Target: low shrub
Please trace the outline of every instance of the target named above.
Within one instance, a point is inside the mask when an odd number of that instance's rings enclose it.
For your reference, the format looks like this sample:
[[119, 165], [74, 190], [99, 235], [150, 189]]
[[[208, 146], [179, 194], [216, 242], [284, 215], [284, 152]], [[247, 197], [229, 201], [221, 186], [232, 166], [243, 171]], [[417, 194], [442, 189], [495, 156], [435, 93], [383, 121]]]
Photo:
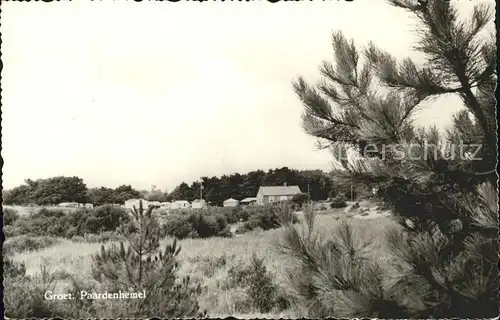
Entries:
[[219, 230], [221, 231], [225, 229], [228, 224], [226, 217], [222, 215], [218, 214], [219, 215], [215, 215], [215, 219], [217, 223], [218, 227]]
[[67, 217], [62, 210], [51, 210], [43, 208], [26, 216], [22, 216], [17, 219], [12, 226], [14, 227], [16, 232], [15, 235], [45, 236], [52, 236], [56, 237], [60, 236], [64, 237], [70, 226], [68, 222]]
[[15, 237], [9, 238], [4, 242], [4, 250], [8, 250], [12, 252], [16, 252], [35, 251], [49, 247], [61, 242], [60, 239], [48, 236], [41, 236], [35, 237], [24, 235]]
[[[3, 258], [3, 263], [2, 276], [4, 279], [7, 278], [12, 278], [25, 277], [26, 275], [26, 268], [24, 263], [18, 263], [14, 261], [9, 257], [5, 257], [5, 256], [6, 255], [2, 254]], [[6, 250], [8, 249], [3, 249]]]
[[27, 318], [34, 317], [47, 318], [55, 316], [51, 306], [51, 301], [45, 300], [44, 297], [45, 292], [52, 290], [52, 279], [44, 279], [44, 275], [39, 276], [34, 279], [30, 279], [29, 277], [19, 275], [15, 277], [5, 277], [4, 282], [5, 289], [4, 292], [4, 299], [5, 317], [14, 318]]
[[248, 226], [242, 225], [241, 225], [237, 227], [235, 231], [235, 234], [242, 234], [246, 233], [250, 231], [247, 227]]
[[326, 205], [325, 204], [321, 204], [318, 206], [318, 210], [321, 211], [326, 211], [328, 209]]
[[[251, 215], [252, 211], [252, 207], [245, 207], [247, 208], [242, 208], [238, 213], [237, 218], [238, 216], [238, 221], [234, 221], [237, 222], [243, 222], [248, 221], [248, 220]], [[231, 223], [233, 223], [232, 221]]]
[[276, 306], [281, 309], [289, 304], [284, 296], [278, 295], [278, 287], [273, 281], [273, 277], [268, 271], [264, 263], [264, 259], [260, 258], [253, 254], [249, 265], [245, 266], [235, 265], [228, 270], [228, 283], [230, 288], [240, 287], [245, 289], [249, 299], [254, 307], [263, 313], [267, 313], [273, 309]]
[[86, 232], [91, 233], [98, 233], [108, 231], [115, 231], [117, 227], [119, 227], [121, 222], [126, 223], [130, 220], [129, 216], [126, 210], [120, 207], [109, 205], [104, 205], [98, 207], [91, 211], [92, 214], [88, 216], [86, 223]]
[[275, 302], [277, 288], [273, 281], [273, 279], [268, 272], [266, 267], [264, 264], [264, 259], [259, 258], [254, 254], [251, 260], [249, 283], [248, 294], [252, 300], [254, 305], [260, 312], [265, 313], [269, 312], [275, 306], [276, 300]]
[[308, 202], [310, 199], [309, 194], [305, 193], [300, 193], [295, 195], [294, 195], [292, 199], [292, 203], [296, 205], [300, 208], [303, 204]]
[[219, 233], [220, 229], [219, 228], [219, 224], [215, 216], [205, 215], [199, 212], [195, 212], [189, 216], [188, 220], [191, 224], [193, 229], [197, 232], [200, 238], [206, 238], [210, 237], [215, 236]]
[[[278, 228], [280, 227], [280, 222], [278, 216], [278, 211], [282, 210], [281, 206], [289, 204], [280, 204], [268, 205], [261, 207], [257, 207], [254, 214], [250, 216], [249, 220], [243, 226], [248, 230], [253, 230], [258, 227], [262, 228], [264, 230], [268, 230]], [[298, 217], [293, 212], [293, 223], [298, 223]]]
[[24, 229], [23, 229], [16, 225], [6, 225], [3, 227], [4, 235], [7, 238], [16, 236], [24, 234], [23, 233]]
[[189, 259], [189, 262], [194, 264], [199, 271], [206, 277], [213, 277], [217, 271], [223, 267], [227, 264], [227, 258], [224, 254], [220, 256], [198, 257], [196, 257]]
[[222, 207], [211, 207], [203, 211], [205, 215], [216, 216], [223, 216], [228, 224], [232, 224], [236, 223], [240, 221], [247, 221], [251, 213], [248, 208], [240, 207], [230, 208]]
[[229, 286], [230, 288], [234, 288], [239, 287], [246, 288], [250, 285], [251, 269], [247, 267], [249, 266], [233, 265], [228, 270], [228, 275], [227, 280], [228, 278]]
[[195, 230], [193, 230], [189, 232], [188, 237], [188, 238], [195, 239], [200, 238], [200, 237], [197, 231]]
[[217, 236], [226, 238], [230, 238], [234, 235], [233, 234], [229, 225], [227, 225], [223, 230], [219, 231], [219, 232]]
[[230, 228], [224, 215], [220, 213], [214, 215], [206, 212], [192, 212], [186, 216], [179, 214], [169, 216], [163, 227], [163, 235], [175, 237], [179, 239], [190, 238], [205, 238], [217, 236], [224, 237], [231, 237], [232, 235]]
[[333, 199], [331, 203], [330, 202], [330, 207], [333, 208], [343, 208], [347, 206], [346, 200], [344, 196], [342, 195], [339, 196]]
[[188, 221], [187, 217], [176, 215], [168, 218], [163, 226], [163, 235], [166, 236], [166, 235], [180, 239], [183, 239], [189, 237], [193, 237], [193, 229], [192, 224]]
[[3, 211], [3, 220], [4, 226], [9, 226], [13, 224], [19, 217], [19, 216], [18, 212], [14, 209], [10, 208], [3, 208], [2, 213]]
[[210, 213], [216, 215], [220, 215], [224, 217], [226, 222], [230, 224], [238, 222], [240, 218], [239, 212], [240, 213], [241, 212], [241, 208], [210, 208]]
[[[4, 279], [4, 298], [5, 316], [11, 318], [53, 318], [57, 317], [66, 318], [85, 318], [96, 317], [96, 311], [91, 300], [82, 299], [56, 300], [45, 299], [45, 294], [56, 293], [56, 281], [60, 275], [56, 272], [50, 272], [45, 266], [41, 266], [41, 272], [32, 277], [21, 274], [14, 276], [6, 276]], [[77, 285], [78, 282], [70, 275], [69, 280], [71, 280], [69, 293], [78, 296], [80, 290], [96, 291], [90, 289], [88, 285]]]
[[67, 215], [63, 210], [57, 209], [51, 209], [43, 208], [28, 215], [19, 217], [9, 226], [13, 227], [8, 230], [9, 236], [18, 236], [22, 235], [39, 236], [47, 236], [71, 238], [75, 236], [82, 236], [88, 233], [96, 234], [103, 232], [113, 232], [120, 225], [120, 221], [128, 221], [129, 216], [125, 210], [121, 208], [109, 205], [105, 205], [92, 209], [81, 209], [70, 211]]

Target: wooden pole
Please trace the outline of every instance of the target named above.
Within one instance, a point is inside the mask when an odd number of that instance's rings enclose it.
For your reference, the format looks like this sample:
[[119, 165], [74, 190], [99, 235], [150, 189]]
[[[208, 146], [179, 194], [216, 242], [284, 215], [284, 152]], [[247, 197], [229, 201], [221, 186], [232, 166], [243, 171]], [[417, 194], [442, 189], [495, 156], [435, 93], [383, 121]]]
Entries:
[[201, 180], [200, 185], [200, 200], [204, 199], [203, 198], [203, 183]]

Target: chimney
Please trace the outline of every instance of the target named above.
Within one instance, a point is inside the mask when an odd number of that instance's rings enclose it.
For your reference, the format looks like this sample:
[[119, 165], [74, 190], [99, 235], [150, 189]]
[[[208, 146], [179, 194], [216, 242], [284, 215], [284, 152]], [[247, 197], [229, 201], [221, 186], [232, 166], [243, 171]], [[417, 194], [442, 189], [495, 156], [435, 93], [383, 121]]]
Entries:
[[284, 186], [286, 187], [287, 186], [287, 182], [284, 182]]

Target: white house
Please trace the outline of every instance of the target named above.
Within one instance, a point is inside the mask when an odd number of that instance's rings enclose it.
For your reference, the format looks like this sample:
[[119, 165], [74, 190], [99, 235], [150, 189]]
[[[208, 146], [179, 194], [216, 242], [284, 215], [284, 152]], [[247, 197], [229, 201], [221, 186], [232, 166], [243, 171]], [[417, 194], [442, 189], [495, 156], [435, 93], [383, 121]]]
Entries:
[[172, 203], [171, 209], [181, 209], [190, 208], [191, 206], [191, 205], [188, 201], [184, 200], [177, 200]]
[[282, 201], [291, 201], [294, 195], [302, 193], [298, 186], [289, 186], [288, 187], [286, 183], [282, 186], [261, 186], [257, 194], [257, 203], [260, 205], [264, 205], [270, 203]]
[[192, 206], [193, 209], [203, 209], [208, 207], [208, 205], [205, 200], [201, 199], [197, 199], [193, 201], [191, 206]]
[[239, 205], [239, 201], [232, 198], [231, 198], [229, 199], [228, 199], [223, 202], [223, 206], [226, 207], [237, 207]]
[[126, 200], [125, 203], [124, 207], [128, 209], [133, 209], [134, 205], [136, 208], [137, 209], [139, 209], [139, 202], [142, 201], [142, 204], [143, 208], [148, 208], [149, 204], [147, 200], [141, 199], [128, 199], [130, 200]]
[[84, 208], [91, 209], [93, 208], [93, 204], [89, 203], [85, 203], [87, 204], [84, 204]]

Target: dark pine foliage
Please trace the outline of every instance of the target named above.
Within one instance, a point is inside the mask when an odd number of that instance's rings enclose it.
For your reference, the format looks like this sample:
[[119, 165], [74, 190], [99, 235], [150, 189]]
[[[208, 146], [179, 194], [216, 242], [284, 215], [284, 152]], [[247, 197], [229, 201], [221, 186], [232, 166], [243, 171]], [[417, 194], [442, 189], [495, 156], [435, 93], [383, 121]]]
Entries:
[[[322, 316], [427, 318], [434, 317], [494, 317], [498, 315], [498, 212], [496, 163], [497, 149], [494, 90], [496, 82], [496, 52], [495, 39], [491, 34], [484, 36], [493, 19], [488, 5], [476, 5], [469, 19], [461, 19], [452, 2], [436, 0], [389, 0], [390, 4], [411, 13], [417, 20], [419, 40], [414, 49], [425, 55], [426, 61], [419, 64], [408, 58], [400, 60], [371, 43], [361, 51], [339, 31], [332, 36], [335, 62], [324, 62], [321, 69], [324, 80], [316, 87], [311, 86], [301, 77], [294, 82], [294, 89], [306, 108], [303, 117], [304, 129], [332, 151], [337, 160], [346, 169], [344, 177], [355, 183], [377, 188], [377, 196], [390, 206], [402, 229], [388, 231], [386, 237], [397, 273], [395, 281], [384, 281], [376, 263], [367, 261], [360, 252], [364, 247], [353, 248], [352, 255], [340, 255], [340, 248], [347, 248], [355, 239], [345, 226], [340, 231], [340, 242], [330, 242], [288, 229], [285, 238], [285, 251], [297, 258], [302, 269], [298, 271], [303, 277], [294, 280], [298, 300], [310, 306], [310, 314]], [[453, 117], [453, 128], [444, 134], [436, 128], [419, 129], [412, 123], [413, 116], [422, 103], [446, 94], [458, 95], [465, 107]], [[346, 157], [348, 149], [353, 156]]]

